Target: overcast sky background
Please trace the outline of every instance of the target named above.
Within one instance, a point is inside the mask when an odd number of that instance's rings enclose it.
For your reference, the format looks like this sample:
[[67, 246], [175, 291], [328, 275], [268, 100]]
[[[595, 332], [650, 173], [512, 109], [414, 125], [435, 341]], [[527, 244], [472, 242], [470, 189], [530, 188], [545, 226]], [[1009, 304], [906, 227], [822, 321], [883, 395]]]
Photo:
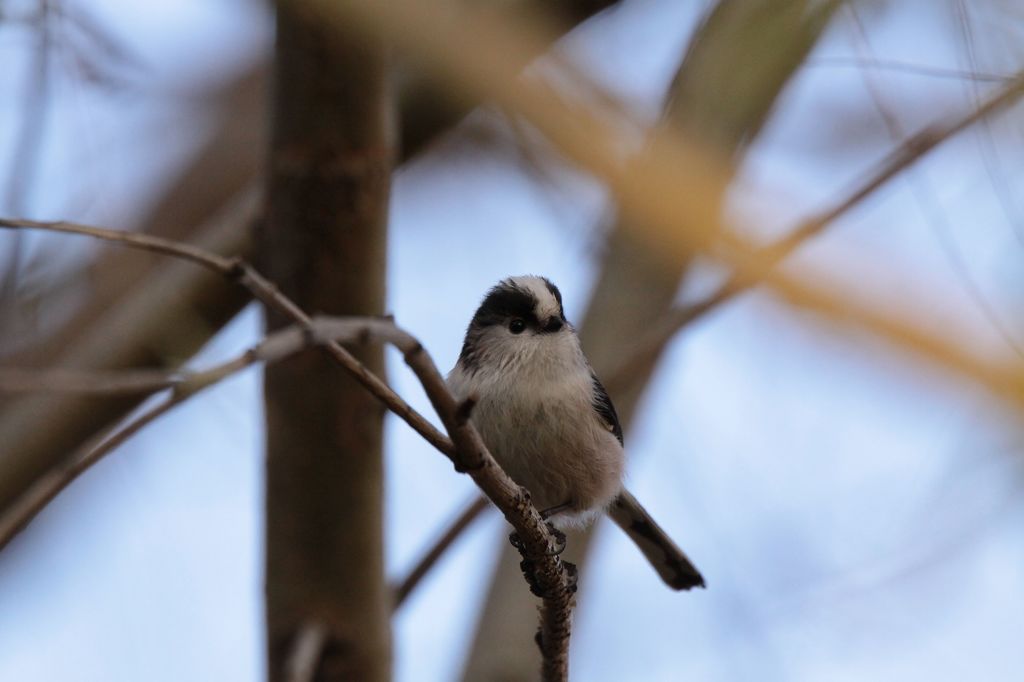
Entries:
[[[1020, 427], [980, 392], [891, 353], [867, 335], [829, 328], [756, 292], [708, 316], [672, 344], [628, 437], [629, 485], [695, 560], [709, 581], [706, 592], [669, 593], [617, 528], [601, 527], [594, 561], [583, 576], [573, 644], [572, 676], [581, 680], [1012, 680], [1024, 669], [1024, 551]], [[0, 680], [256, 680], [263, 675], [260, 373], [252, 369], [201, 395], [141, 433], [67, 489], [0, 557]], [[984, 133], [970, 130], [878, 193], [791, 261], [795, 272], [818, 271], [865, 300], [1004, 360], [1017, 357], [977, 304], [980, 295], [1015, 341], [1024, 342], [1020, 313], [1024, 243], [1024, 108], [1019, 106]], [[118, 91], [93, 87], [72, 70], [56, 78], [33, 192], [2, 212], [124, 226], [183, 159], [205, 124], [190, 102], [270, 48], [272, 26], [260, 2], [94, 0], [81, 4], [139, 57]], [[556, 187], [543, 186], [518, 159], [451, 145], [401, 170], [393, 186], [388, 306], [445, 369], [454, 363], [466, 324], [487, 288], [509, 274], [544, 273], [561, 287], [570, 319], [579, 322], [596, 276], [596, 262], [610, 207], [602, 190], [560, 169]], [[836, 59], [863, 56], [848, 14], [843, 12], [782, 98], [731, 192], [729, 214], [766, 238], [834, 200], [891, 147], [868, 96], [867, 80], [910, 132], [944, 114], [965, 111], [994, 84], [854, 67]], [[455, 679], [504, 528], [494, 513], [467, 533], [394, 620], [396, 679], [408, 682]], [[576, 31], [561, 47], [642, 112], [654, 113], [704, 3], [634, 0]], [[971, 3], [977, 64], [970, 64], [950, 3], [914, 0], [885, 12], [862, 9], [875, 58], [1008, 74], [1024, 65], [1024, 14], [1010, 2]], [[388, 421], [387, 566], [399, 577], [474, 493], [472, 484], [400, 422]], [[0, 93], [22, 93], [33, 35], [22, 27], [0, 27]], [[204, 368], [253, 344], [261, 335], [258, 312], [250, 306], [191, 363]], [[0, 107], [0, 180], [10, 181], [9, 156], [22, 125], [19, 100], [6, 97]], [[34, 235], [30, 247], [73, 261], [96, 248], [79, 240]], [[389, 356], [390, 379], [418, 410], [430, 407], [397, 356]], [[681, 296], [692, 297], [716, 276], [704, 266]], [[500, 118], [488, 111], [473, 114], [472, 126], [501, 126]]]

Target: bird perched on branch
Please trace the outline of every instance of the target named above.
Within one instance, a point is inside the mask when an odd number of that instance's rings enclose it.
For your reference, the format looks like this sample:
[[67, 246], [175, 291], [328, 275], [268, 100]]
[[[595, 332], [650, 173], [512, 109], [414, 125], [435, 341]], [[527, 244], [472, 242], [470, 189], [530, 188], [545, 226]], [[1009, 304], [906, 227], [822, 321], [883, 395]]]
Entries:
[[628, 534], [666, 583], [675, 590], [704, 586], [703, 578], [684, 553], [654, 521], [622, 483], [624, 463], [623, 434], [612, 402], [583, 354], [577, 334], [564, 315], [561, 294], [552, 281], [535, 275], [505, 278], [488, 292], [469, 324], [459, 358], [447, 381], [456, 399], [474, 398], [472, 421], [493, 456], [511, 478], [528, 490], [536, 507], [557, 527], [584, 525], [604, 511]]

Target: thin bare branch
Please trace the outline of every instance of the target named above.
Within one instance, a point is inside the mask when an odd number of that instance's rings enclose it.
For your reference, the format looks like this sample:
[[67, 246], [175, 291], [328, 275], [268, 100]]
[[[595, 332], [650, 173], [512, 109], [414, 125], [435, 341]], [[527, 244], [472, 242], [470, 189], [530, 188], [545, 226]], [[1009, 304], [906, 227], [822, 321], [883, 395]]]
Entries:
[[[169, 397], [138, 415], [123, 426], [85, 445], [80, 451], [36, 481], [21, 497], [0, 516], [0, 551], [52, 500], [81, 474], [140, 430], [197, 393], [263, 358], [257, 348], [202, 372], [197, 372], [176, 382]], [[93, 380], [119, 382], [115, 378], [106, 373]], [[77, 379], [86, 379], [80, 375]]]
[[[137, 249], [107, 249], [102, 258], [103, 276], [88, 278], [106, 283], [95, 291], [98, 298], [85, 300], [80, 319], [77, 314], [53, 334], [15, 353], [7, 361], [8, 366], [95, 369], [151, 368], [168, 370], [195, 353], [212, 332], [251, 298], [243, 287], [226, 286], [223, 275], [177, 259], [169, 260], [158, 254], [148, 254]], [[128, 417], [146, 395], [126, 394], [87, 398], [73, 395], [0, 395], [0, 465], [5, 473], [0, 479], [0, 511], [8, 507], [45, 473], [100, 434]], [[194, 231], [191, 242], [216, 253], [234, 254], [247, 251], [246, 234], [258, 211], [259, 193], [243, 196]], [[149, 262], [147, 278], [135, 278], [140, 262]], [[116, 296], [112, 272], [121, 277]]]
[[[960, 280], [961, 287], [993, 329], [1019, 358], [1024, 358], [1024, 351], [993, 302], [988, 298], [974, 277], [962, 251], [957, 247], [952, 234], [953, 228], [946, 214], [940, 207], [937, 194], [927, 175], [916, 168], [909, 168], [908, 173], [911, 187], [920, 209], [947, 259], [948, 264]], [[905, 136], [904, 128], [897, 117], [887, 105], [884, 94], [871, 74], [863, 72], [862, 79], [872, 102], [891, 138], [895, 140]], [[873, 51], [867, 29], [854, 5], [847, 5], [847, 10], [855, 30], [857, 51], [870, 56]], [[993, 173], [988, 152], [993, 144], [987, 118], [981, 120], [981, 138], [987, 142], [980, 145], [994, 190], [999, 184], [995, 178], [1003, 176]], [[961, 28], [967, 32], [969, 23], [969, 16], [962, 2], [956, 2], [957, 12], [962, 19]], [[976, 84], [973, 90], [975, 107], [981, 106]], [[965, 38], [974, 65], [972, 44], [969, 34]], [[1004, 211], [1008, 206], [1002, 202]], [[997, 196], [1002, 197], [1001, 193], [997, 191]]]
[[55, 41], [51, 21], [54, 8], [48, 0], [44, 0], [39, 3], [38, 13], [34, 18], [38, 41], [24, 81], [26, 90], [20, 100], [23, 106], [21, 128], [13, 138], [14, 147], [11, 153], [10, 171], [3, 203], [6, 209], [13, 212], [23, 211], [39, 166], [43, 139], [46, 131], [52, 75], [52, 51]]
[[[536, 22], [493, 22], [481, 17], [468, 17], [455, 27], [420, 0], [394, 0], [386, 4], [362, 0], [340, 3], [306, 0], [307, 4], [342, 31], [356, 27], [390, 36], [399, 46], [423, 59], [434, 71], [478, 97], [491, 98], [516, 111], [543, 133], [569, 158], [606, 181], [617, 197], [620, 207], [635, 220], [631, 224], [640, 243], [661, 257], [668, 268], [696, 251], [704, 251], [733, 268], [740, 283], [761, 281], [783, 292], [786, 299], [827, 318], [864, 325], [890, 343], [981, 384], [1019, 407], [1024, 401], [1024, 392], [1016, 387], [1017, 372], [975, 358], [961, 348], [929, 336], [899, 320], [886, 319], [840, 295], [775, 270], [772, 254], [757, 248], [739, 232], [722, 225], [714, 198], [724, 191], [729, 176], [727, 161], [709, 152], [702, 144], [664, 126], [652, 132], [649, 147], [630, 159], [623, 158], [619, 129], [606, 121], [593, 106], [573, 105], [539, 80], [514, 80], [510, 75], [513, 58], [539, 40], [547, 29]], [[1024, 94], [1024, 72], [1020, 72], [980, 113], [1000, 108]], [[927, 131], [904, 150], [911, 158], [920, 155], [914, 145], [931, 146], [936, 130]]]
[[[302, 326], [309, 326], [311, 318], [286, 297], [271, 283], [244, 260], [217, 255], [198, 247], [150, 235], [113, 230], [64, 221], [48, 222], [0, 218], [0, 228], [21, 229], [37, 229], [86, 236], [137, 249], [171, 256], [192, 262], [240, 284], [247, 289], [256, 299]], [[325, 346], [326, 351], [390, 409], [439, 450], [451, 457], [454, 451], [443, 435], [376, 376], [370, 372], [339, 344], [331, 342]]]
[[[458, 471], [466, 472], [515, 529], [533, 592], [542, 598], [541, 646], [545, 654], [545, 680], [567, 680], [568, 645], [572, 610], [575, 604], [575, 577], [558, 556], [559, 543], [523, 488], [516, 484], [497, 464], [471, 422], [460, 416], [467, 409], [452, 396], [441, 373], [418, 340], [387, 319], [357, 318], [342, 320], [327, 318], [312, 319], [250, 265], [240, 259], [225, 258], [196, 247], [146, 235], [131, 234], [65, 222], [45, 223], [32, 221], [0, 220], [0, 227], [44, 229], [87, 236], [189, 260], [242, 284], [259, 300], [295, 322], [303, 334], [322, 340], [337, 332], [340, 324], [349, 332], [355, 319], [361, 327], [356, 340], [364, 344], [373, 341], [391, 344], [403, 353], [404, 360], [416, 375], [450, 436], [445, 436], [335, 340], [325, 340], [325, 350], [364, 387], [438, 449], [453, 460]], [[84, 467], [81, 458], [70, 463], [71, 478], [157, 416], [148, 412], [121, 430], [86, 454]], [[63, 488], [65, 475], [59, 475], [28, 508], [30, 518]], [[156, 409], [162, 414], [187, 397], [180, 389]], [[12, 536], [20, 526], [15, 522], [9, 532]]]
[[818, 68], [845, 67], [886, 71], [926, 77], [992, 83], [1005, 83], [1011, 81], [1014, 77], [1010, 75], [991, 73], [974, 70], [954, 69], [898, 60], [871, 58], [856, 56], [824, 56], [808, 60], [807, 66]]
[[182, 375], [150, 370], [85, 371], [72, 369], [53, 369], [43, 370], [9, 367], [1, 367], [0, 372], [0, 393], [73, 393], [99, 395], [149, 393], [170, 388], [182, 381]]
[[[138, 370], [90, 372], [86, 371], [9, 369], [0, 370], [0, 391], [16, 389], [97, 394], [145, 391], [149, 392], [169, 388], [173, 391], [167, 399], [140, 414], [119, 429], [86, 446], [64, 464], [52, 470], [42, 478], [0, 518], [0, 550], [52, 500], [86, 470], [155, 419], [201, 391], [254, 364], [260, 363], [271, 364], [317, 345], [328, 346], [367, 339], [367, 322], [361, 318], [342, 319], [322, 318], [303, 326], [292, 326], [269, 335], [259, 343], [236, 357], [203, 371], [170, 374]], [[431, 427], [432, 437], [445, 438]]]
[[65, 221], [40, 221], [0, 218], [0, 227], [15, 229], [35, 229], [86, 236], [146, 251], [173, 256], [190, 261], [224, 275], [231, 274], [235, 261], [191, 245], [145, 234], [113, 230]]
[[431, 546], [408, 574], [394, 590], [394, 598], [393, 609], [397, 611], [416, 588], [458, 538], [490, 505], [486, 497], [478, 496], [468, 505], [450, 525], [437, 541]]
[[[216, 375], [217, 381], [256, 362], [273, 363], [314, 345], [323, 345], [332, 341], [350, 342], [356, 339], [365, 328], [358, 318], [351, 320], [322, 318], [312, 321], [313, 334], [294, 326], [274, 333], [233, 361], [213, 370], [202, 372], [180, 372], [170, 373], [146, 370], [85, 371], [81, 370], [38, 370], [19, 368], [0, 368], [0, 392], [54, 392], [91, 394], [148, 393], [171, 388], [212, 384], [211, 377]], [[478, 496], [464, 510], [395, 589], [393, 609], [397, 610], [448, 549], [490, 504], [486, 497]], [[50, 494], [34, 496], [39, 502], [21, 510], [21, 517], [0, 523], [0, 528], [21, 529], [54, 497], [87, 468], [113, 449], [106, 447], [84, 458], [82, 466], [66, 472], [60, 480], [50, 477], [46, 487]], [[462, 401], [455, 415], [457, 423], [462, 424], [468, 419], [472, 401]], [[9, 539], [0, 531], [0, 550]], [[170, 408], [158, 404], [156, 417]], [[147, 417], [143, 425], [153, 420]], [[138, 431], [132, 424], [132, 433]], [[196, 395], [192, 390], [187, 396]]]
[[[806, 242], [822, 233], [837, 220], [937, 147], [979, 121], [996, 114], [1018, 101], [1024, 94], [1024, 71], [981, 105], [965, 114], [927, 126], [910, 137], [885, 157], [873, 170], [869, 172], [833, 206], [807, 219], [787, 232], [786, 236], [761, 250], [761, 265], [767, 269], [773, 269]], [[710, 311], [760, 283], [760, 279], [736, 274], [705, 299], [697, 303], [669, 311], [658, 325], [642, 336], [635, 346], [635, 350], [608, 375], [607, 385], [610, 391], [627, 381], [631, 373], [655, 356], [678, 332]]]

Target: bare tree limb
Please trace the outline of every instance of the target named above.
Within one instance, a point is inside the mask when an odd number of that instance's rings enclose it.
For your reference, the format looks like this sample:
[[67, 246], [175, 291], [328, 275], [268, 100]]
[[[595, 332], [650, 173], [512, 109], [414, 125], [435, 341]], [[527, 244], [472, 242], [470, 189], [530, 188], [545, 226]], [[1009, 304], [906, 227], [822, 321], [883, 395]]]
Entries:
[[478, 496], [465, 508], [431, 547], [427, 551], [403, 580], [394, 588], [394, 610], [398, 610], [410, 595], [433, 568], [446, 551], [451, 547], [458, 538], [489, 506], [489, 502], [486, 497]]
[[[0, 228], [25, 229], [39, 229], [88, 236], [112, 243], [171, 256], [192, 262], [246, 288], [254, 298], [305, 328], [311, 328], [312, 319], [250, 265], [241, 259], [224, 257], [193, 246], [150, 235], [112, 230], [66, 222], [48, 222], [0, 219]], [[401, 398], [390, 390], [384, 382], [370, 372], [338, 343], [328, 343], [325, 350], [369, 390], [384, 402], [387, 408], [405, 421], [430, 443], [447, 455], [452, 456], [454, 451], [443, 435]]]
[[[170, 375], [153, 372], [65, 372], [17, 370], [15, 388], [31, 388], [34, 373], [38, 382], [47, 390], [102, 394], [137, 389], [141, 383], [147, 391], [170, 387], [173, 391], [167, 399], [140, 414], [121, 427], [87, 445], [78, 453], [42, 477], [0, 517], [0, 550], [55, 497], [90, 467], [148, 424], [198, 393], [239, 371], [258, 362], [272, 363], [327, 339], [319, 334], [294, 327], [269, 336], [261, 343], [238, 356], [207, 370], [179, 375]], [[362, 327], [354, 322], [349, 324], [336, 324], [331, 327], [337, 337], [350, 340], [357, 337]], [[4, 375], [0, 372], [0, 390], [8, 389]], [[90, 229], [91, 234], [102, 233]]]
[[52, 369], [0, 368], [0, 392], [34, 392], [79, 393], [97, 395], [116, 393], [153, 392], [166, 389], [182, 390], [192, 394], [196, 386], [205, 386], [257, 362], [271, 364], [303, 350], [334, 341], [351, 343], [364, 329], [358, 318], [347, 320], [326, 318], [310, 321], [310, 328], [291, 326], [268, 335], [261, 342], [233, 360], [211, 369], [200, 371], [163, 372], [156, 370], [76, 370]]
[[947, 68], [913, 62], [858, 56], [835, 55], [818, 57], [808, 61], [807, 66], [821, 68], [847, 67], [860, 70], [867, 69], [944, 79], [996, 83], [1004, 83], [1012, 80], [1013, 76], [1009, 75], [962, 69]]
[[[89, 300], [56, 330], [7, 359], [10, 364], [27, 367], [121, 368], [144, 365], [156, 367], [173, 366], [190, 355], [239, 311], [246, 297], [187, 268], [179, 280], [179, 265], [109, 251], [83, 274], [92, 294]], [[265, 145], [266, 62], [259, 62], [207, 96], [216, 123], [185, 168], [154, 203], [138, 226], [141, 231], [190, 242], [203, 241], [207, 232], [217, 231], [215, 250], [249, 257], [248, 230], [256, 220], [260, 191], [257, 181]], [[41, 402], [32, 398], [0, 399], [0, 437], [8, 453], [17, 452], [18, 466], [0, 462], [6, 477], [0, 484], [0, 509], [69, 452], [128, 413], [142, 398], [137, 395], [90, 401], [88, 409], [75, 402]], [[423, 86], [415, 75], [407, 81], [409, 88], [424, 95], [405, 98], [401, 118], [403, 145], [399, 153], [405, 162], [457, 122], [475, 102], [461, 97], [452, 108], [446, 85]], [[565, 0], [558, 2], [559, 30], [563, 32], [614, 3], [609, 0]], [[132, 325], [130, 335], [120, 334], [125, 318], [147, 310], [160, 310], [161, 319]], [[500, 8], [509, 17], [515, 16], [525, 4], [516, 2]], [[528, 0], [526, 8], [550, 10], [551, 4], [541, 0]], [[158, 302], [172, 291], [173, 305]], [[40, 421], [46, 424], [45, 432], [36, 427]], [[536, 57], [548, 46], [540, 45]]]
[[[338, 4], [307, 0], [327, 21], [350, 28], [358, 23], [364, 30], [386, 32], [404, 47], [428, 61], [436, 70], [481, 97], [492, 97], [521, 114], [547, 136], [567, 156], [607, 182], [619, 200], [621, 208], [633, 218], [632, 227], [641, 244], [661, 255], [666, 267], [701, 249], [733, 268], [739, 278], [760, 280], [784, 293], [787, 300], [827, 318], [865, 326], [896, 347], [917, 354], [978, 384], [1018, 406], [1024, 402], [1024, 396], [1017, 386], [1017, 372], [974, 357], [957, 346], [923, 333], [902, 321], [884, 317], [826, 289], [773, 270], [771, 260], [739, 232], [721, 224], [714, 197], [719, 196], [729, 175], [726, 161], [691, 139], [665, 127], [653, 132], [649, 146], [627, 163], [619, 152], [624, 147], [615, 128], [591, 108], [576, 106], [553, 94], [549, 86], [521, 79], [499, 92], [494, 83], [509, 84], [508, 60], [534, 43], [545, 30], [527, 22], [517, 27], [473, 18], [452, 26], [418, 0], [396, 0], [383, 4], [357, 0]], [[1024, 90], [1024, 71], [1007, 88], [1014, 93]]]
[[87, 445], [80, 451], [35, 481], [31, 487], [0, 515], [0, 551], [4, 548], [44, 507], [81, 474], [136, 433], [192, 396], [237, 371], [259, 360], [255, 352], [247, 352], [241, 356], [203, 372], [191, 375], [187, 380], [177, 384], [168, 398], [134, 418], [123, 426]]
[[44, 222], [40, 221], [4, 219], [0, 218], [0, 227], [13, 228], [42, 229], [53, 232], [87, 236], [110, 242], [123, 244], [141, 250], [166, 255], [172, 255], [178, 258], [195, 263], [211, 270], [225, 274], [229, 273], [233, 265], [233, 259], [221, 256], [201, 248], [167, 239], [158, 236], [107, 229], [66, 221], [58, 221]]
[[[468, 417], [466, 406], [456, 401], [449, 391], [443, 376], [418, 340], [386, 319], [359, 319], [358, 341], [365, 344], [374, 341], [388, 343], [396, 347], [419, 380], [449, 435], [442, 434], [342, 346], [333, 340], [324, 341], [324, 347], [329, 355], [372, 394], [455, 462], [457, 470], [467, 473], [515, 529], [524, 561], [531, 565], [533, 589], [543, 598], [541, 633], [544, 651], [554, 662], [545, 664], [545, 680], [567, 680], [567, 655], [575, 587], [575, 580], [558, 556], [560, 543], [529, 499], [529, 494], [509, 477], [493, 459]], [[45, 229], [86, 236], [188, 260], [243, 285], [259, 300], [296, 324], [300, 331], [316, 339], [337, 332], [337, 321], [311, 318], [250, 265], [240, 259], [223, 257], [161, 238], [61, 222], [53, 224], [0, 219], [0, 227]], [[350, 328], [352, 321], [342, 320]]]
[[[116, 305], [99, 311], [90, 325], [65, 339], [70, 343], [52, 356], [22, 359], [22, 354], [4, 360], [14, 366], [92, 369], [175, 367], [197, 350], [228, 311], [238, 311], [249, 297], [243, 288], [225, 286], [222, 277], [180, 261], [163, 259], [154, 265], [145, 281], [124, 284]], [[6, 508], [37, 479], [125, 415], [139, 403], [143, 394], [121, 394], [100, 398], [69, 395], [0, 396], [0, 471], [0, 510]], [[221, 215], [204, 225], [192, 242], [214, 253], [244, 253], [247, 229], [256, 212], [258, 195], [242, 197]]]
[[184, 379], [179, 375], [155, 370], [112, 370], [104, 372], [67, 369], [53, 369], [41, 370], [11, 367], [0, 367], [0, 393], [78, 393], [96, 395], [150, 393], [173, 387]]
[[[786, 236], [761, 250], [765, 267], [774, 268], [806, 242], [822, 233], [837, 220], [944, 142], [983, 119], [997, 114], [1019, 100], [1024, 94], [1024, 76], [1019, 75], [979, 106], [967, 113], [924, 127], [892, 151], [833, 206], [806, 220], [788, 231]], [[671, 338], [689, 324], [731, 299], [757, 285], [760, 280], [734, 275], [703, 301], [667, 312], [658, 323], [637, 341], [634, 350], [609, 373], [606, 383], [610, 391], [621, 388], [639, 368], [658, 355]]]

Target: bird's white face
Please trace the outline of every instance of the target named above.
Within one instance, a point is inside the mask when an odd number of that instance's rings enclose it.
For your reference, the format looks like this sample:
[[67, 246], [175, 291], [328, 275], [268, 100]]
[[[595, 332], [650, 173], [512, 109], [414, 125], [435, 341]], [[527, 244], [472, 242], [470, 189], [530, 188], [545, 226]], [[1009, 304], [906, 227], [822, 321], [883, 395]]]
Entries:
[[472, 374], [484, 367], [504, 372], [517, 371], [552, 371], [559, 365], [575, 361], [580, 351], [573, 328], [565, 319], [559, 291], [550, 281], [536, 275], [507, 278], [491, 290], [475, 314], [467, 332], [460, 360], [464, 371]]
[[550, 325], [557, 321], [555, 331], [557, 331], [565, 321], [560, 292], [549, 280], [535, 276], [521, 276], [510, 278], [506, 281], [522, 291], [527, 292], [535, 302], [532, 311], [532, 316], [542, 331], [551, 331]]

